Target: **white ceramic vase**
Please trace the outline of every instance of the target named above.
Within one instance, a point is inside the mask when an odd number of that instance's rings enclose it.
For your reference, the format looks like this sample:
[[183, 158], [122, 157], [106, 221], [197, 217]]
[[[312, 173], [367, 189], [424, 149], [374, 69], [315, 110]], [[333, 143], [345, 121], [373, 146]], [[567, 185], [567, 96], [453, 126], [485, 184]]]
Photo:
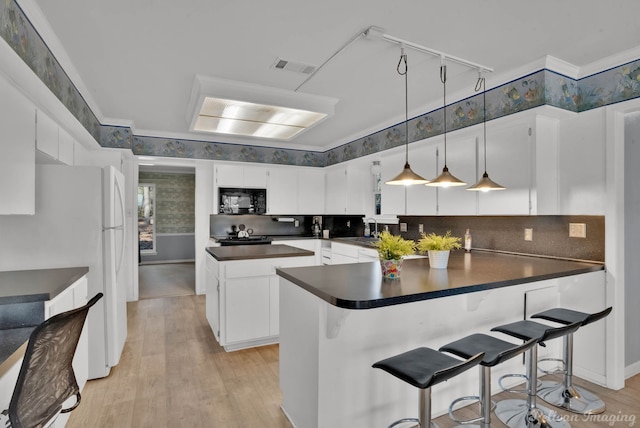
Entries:
[[428, 255], [430, 267], [436, 269], [446, 269], [448, 265], [448, 261], [450, 252], [449, 250], [439, 251], [429, 250]]

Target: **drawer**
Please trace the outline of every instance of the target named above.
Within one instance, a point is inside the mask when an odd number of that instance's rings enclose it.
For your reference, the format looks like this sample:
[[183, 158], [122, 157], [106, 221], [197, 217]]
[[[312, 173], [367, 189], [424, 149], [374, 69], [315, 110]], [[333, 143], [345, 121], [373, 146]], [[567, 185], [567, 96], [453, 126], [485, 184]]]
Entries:
[[224, 278], [239, 278], [261, 276], [267, 276], [273, 274], [272, 261], [262, 260], [252, 260], [248, 261], [242, 260], [244, 261], [236, 261], [224, 263], [223, 266], [224, 271], [222, 274]]
[[354, 258], [358, 258], [360, 246], [338, 243], [332, 243], [331, 250], [332, 248], [332, 253], [346, 256]]

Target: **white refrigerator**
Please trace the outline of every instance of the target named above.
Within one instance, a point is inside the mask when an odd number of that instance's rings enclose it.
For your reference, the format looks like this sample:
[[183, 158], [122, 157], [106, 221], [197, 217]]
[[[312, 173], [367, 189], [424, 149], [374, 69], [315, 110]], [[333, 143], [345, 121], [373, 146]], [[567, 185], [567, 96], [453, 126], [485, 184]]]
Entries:
[[104, 296], [89, 313], [87, 321], [89, 348], [89, 379], [106, 377], [113, 366], [118, 364], [127, 335], [127, 316], [126, 312], [127, 290], [132, 279], [122, 276], [122, 265], [133, 260], [132, 251], [126, 252], [125, 238], [131, 231], [125, 228], [124, 177], [118, 170], [110, 166], [105, 168], [95, 167], [52, 165], [36, 165], [36, 214], [32, 216], [0, 216], [0, 270], [16, 270], [84, 266], [89, 266], [88, 281], [89, 297], [103, 291]]

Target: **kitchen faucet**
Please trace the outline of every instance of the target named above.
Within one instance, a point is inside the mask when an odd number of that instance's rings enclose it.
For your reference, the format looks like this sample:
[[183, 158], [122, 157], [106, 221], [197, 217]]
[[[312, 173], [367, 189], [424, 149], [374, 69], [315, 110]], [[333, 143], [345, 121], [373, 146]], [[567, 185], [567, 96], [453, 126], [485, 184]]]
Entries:
[[375, 238], [378, 238], [379, 235], [378, 230], [378, 224], [376, 219], [372, 217], [370, 218], [365, 218], [363, 221], [365, 224], [371, 222], [369, 221], [373, 221], [375, 226], [375, 230], [370, 234]]

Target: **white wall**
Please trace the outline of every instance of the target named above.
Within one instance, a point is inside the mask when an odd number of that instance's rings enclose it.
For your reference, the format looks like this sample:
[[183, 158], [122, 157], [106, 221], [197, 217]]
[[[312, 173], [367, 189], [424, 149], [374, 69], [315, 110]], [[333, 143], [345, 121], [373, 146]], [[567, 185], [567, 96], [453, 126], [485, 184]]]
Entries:
[[640, 344], [637, 329], [640, 324], [640, 313], [637, 309], [640, 305], [640, 266], [637, 262], [637, 257], [640, 252], [640, 189], [637, 185], [640, 181], [640, 136], [640, 112], [625, 115], [625, 190], [624, 194], [625, 228], [625, 244], [624, 248], [625, 262], [625, 366], [640, 366]]

